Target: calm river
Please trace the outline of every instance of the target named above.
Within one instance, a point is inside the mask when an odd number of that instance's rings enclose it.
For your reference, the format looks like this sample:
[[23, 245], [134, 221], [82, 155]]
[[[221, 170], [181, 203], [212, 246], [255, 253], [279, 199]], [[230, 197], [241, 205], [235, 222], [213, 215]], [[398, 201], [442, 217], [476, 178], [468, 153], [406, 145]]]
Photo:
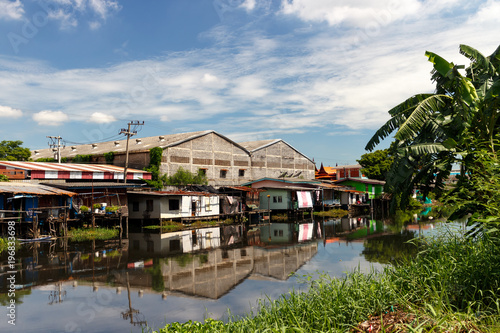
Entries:
[[358, 267], [363, 271], [379, 268], [415, 248], [405, 242], [429, 231], [439, 229], [440, 224], [410, 224], [403, 227], [396, 227], [364, 217], [296, 222], [294, 223], [276, 223], [251, 227], [240, 225], [207, 228], [171, 233], [131, 233], [128, 240], [78, 243], [65, 242], [61, 239], [50, 242], [25, 244], [16, 252], [15, 298], [16, 326], [8, 325], [7, 306], [12, 298], [8, 296], [9, 272], [6, 253], [0, 254], [0, 300], [3, 310], [0, 319], [0, 332], [141, 332], [146, 326], [157, 329], [172, 321], [202, 320], [207, 317], [226, 319], [228, 308], [235, 315], [245, 314], [257, 308], [259, 299], [267, 298], [274, 299], [294, 288], [305, 288], [302, 276], [309, 274], [316, 275], [323, 272], [338, 277]]

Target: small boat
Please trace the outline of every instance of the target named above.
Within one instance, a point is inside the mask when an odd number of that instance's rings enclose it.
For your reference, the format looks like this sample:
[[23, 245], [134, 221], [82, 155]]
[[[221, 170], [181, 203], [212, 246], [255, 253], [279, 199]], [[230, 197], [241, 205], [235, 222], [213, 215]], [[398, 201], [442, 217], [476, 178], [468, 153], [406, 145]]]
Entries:
[[20, 242], [37, 242], [50, 241], [55, 239], [57, 238], [52, 236], [46, 235], [44, 235], [37, 238], [27, 239], [16, 239]]

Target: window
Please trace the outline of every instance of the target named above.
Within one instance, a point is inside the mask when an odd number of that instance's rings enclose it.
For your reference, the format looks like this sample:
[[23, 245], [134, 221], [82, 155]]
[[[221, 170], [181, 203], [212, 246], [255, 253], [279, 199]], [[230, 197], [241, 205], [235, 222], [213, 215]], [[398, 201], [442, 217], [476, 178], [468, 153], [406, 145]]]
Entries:
[[282, 201], [282, 196], [273, 196], [273, 203], [281, 203]]
[[227, 176], [227, 170], [223, 169], [221, 170], [220, 171], [220, 178], [226, 178]]
[[210, 203], [211, 198], [209, 197], [205, 197], [205, 210], [207, 211], [211, 211], [211, 201]]
[[135, 212], [139, 211], [139, 203], [138, 201], [134, 201], [133, 203], [132, 201], [132, 210]]
[[274, 236], [277, 237], [279, 236], [280, 237], [284, 236], [283, 235], [283, 230], [274, 230]]
[[203, 168], [200, 168], [199, 170], [202, 175], [206, 176], [207, 174], [207, 169]]
[[245, 175], [245, 170], [243, 169], [239, 169], [239, 177], [244, 177]]
[[178, 199], [169, 199], [169, 210], [172, 211], [178, 211], [180, 207], [180, 200]]
[[172, 239], [174, 240], [170, 240], [169, 245], [169, 249], [171, 252], [174, 251], [179, 251], [181, 248], [180, 244], [180, 240], [178, 239]]
[[153, 200], [147, 200], [146, 203], [146, 210], [151, 212], [152, 211], [154, 210], [154, 205]]
[[154, 242], [149, 240], [146, 242], [147, 250], [145, 251], [150, 252], [154, 252]]

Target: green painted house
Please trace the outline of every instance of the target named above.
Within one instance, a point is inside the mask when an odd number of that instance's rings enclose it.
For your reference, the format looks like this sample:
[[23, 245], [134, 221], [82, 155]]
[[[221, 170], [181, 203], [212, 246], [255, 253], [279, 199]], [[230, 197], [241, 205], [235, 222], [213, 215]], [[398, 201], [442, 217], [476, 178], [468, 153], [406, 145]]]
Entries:
[[381, 181], [377, 180], [360, 178], [346, 178], [335, 182], [335, 184], [340, 184], [344, 186], [348, 186], [353, 188], [357, 191], [366, 193], [368, 195], [368, 199], [376, 199], [380, 197], [384, 193], [383, 190], [386, 181]]

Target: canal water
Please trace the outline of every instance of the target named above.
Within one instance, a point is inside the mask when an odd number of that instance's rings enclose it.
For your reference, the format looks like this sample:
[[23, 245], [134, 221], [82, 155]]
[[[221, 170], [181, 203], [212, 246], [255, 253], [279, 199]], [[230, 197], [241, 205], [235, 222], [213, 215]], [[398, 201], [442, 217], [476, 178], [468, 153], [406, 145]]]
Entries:
[[293, 289], [306, 289], [305, 276], [326, 273], [337, 278], [354, 269], [364, 271], [377, 270], [415, 249], [408, 241], [439, 228], [440, 223], [426, 224], [409, 224], [397, 227], [392, 224], [366, 217], [326, 220], [311, 220], [298, 223], [275, 223], [250, 227], [239, 225], [206, 228], [161, 234], [153, 231], [129, 234], [129, 240], [119, 240], [72, 243], [60, 239], [49, 242], [24, 244], [16, 253], [15, 282], [15, 327], [8, 323], [8, 306], [13, 298], [9, 294], [10, 276], [6, 252], [0, 255], [0, 302], [3, 310], [0, 319], [0, 332], [141, 332], [150, 328], [158, 329], [171, 322], [201, 321], [205, 318], [227, 319], [229, 308], [232, 315], [242, 315], [258, 310], [258, 299], [275, 299]]

